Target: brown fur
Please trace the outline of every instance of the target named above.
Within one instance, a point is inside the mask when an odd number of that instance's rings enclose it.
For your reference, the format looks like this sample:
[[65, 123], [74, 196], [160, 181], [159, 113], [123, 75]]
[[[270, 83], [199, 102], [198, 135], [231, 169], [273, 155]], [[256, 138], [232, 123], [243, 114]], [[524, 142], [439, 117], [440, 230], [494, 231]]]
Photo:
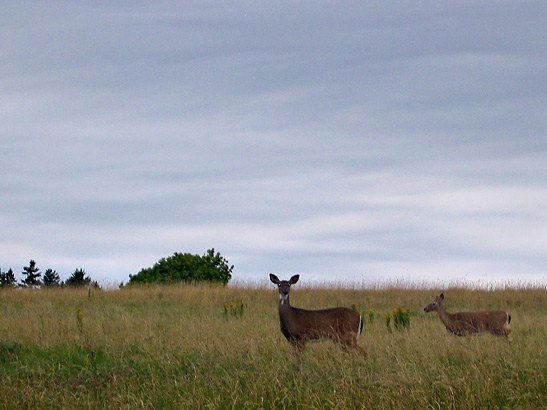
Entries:
[[497, 336], [507, 336], [512, 331], [507, 327], [512, 319], [508, 312], [499, 310], [495, 311], [463, 312], [453, 313], [448, 313], [442, 303], [444, 299], [444, 295], [442, 294], [434, 299], [436, 300], [424, 308], [424, 312], [437, 311], [441, 320], [449, 333], [459, 336], [472, 335], [484, 333], [488, 332]]
[[289, 299], [290, 286], [298, 281], [300, 275], [296, 275], [287, 281], [280, 281], [276, 275], [270, 274], [270, 280], [278, 286], [280, 297], [278, 310], [279, 314], [281, 330], [289, 342], [293, 351], [298, 352], [304, 350], [307, 341], [329, 339], [340, 343], [341, 347], [345, 349], [350, 348], [354, 349], [364, 356], [366, 355], [364, 351], [357, 343], [357, 338], [362, 329], [361, 315], [353, 310], [343, 307], [319, 310], [307, 310], [291, 307]]

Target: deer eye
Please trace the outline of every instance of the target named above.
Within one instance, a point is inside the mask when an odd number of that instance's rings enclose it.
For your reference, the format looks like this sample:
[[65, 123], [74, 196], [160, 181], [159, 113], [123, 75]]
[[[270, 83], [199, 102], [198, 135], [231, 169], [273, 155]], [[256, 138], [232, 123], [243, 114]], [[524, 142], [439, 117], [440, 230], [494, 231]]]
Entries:
[[288, 287], [291, 287], [291, 284], [288, 284]]
[[278, 287], [281, 287], [281, 284], [278, 284]]

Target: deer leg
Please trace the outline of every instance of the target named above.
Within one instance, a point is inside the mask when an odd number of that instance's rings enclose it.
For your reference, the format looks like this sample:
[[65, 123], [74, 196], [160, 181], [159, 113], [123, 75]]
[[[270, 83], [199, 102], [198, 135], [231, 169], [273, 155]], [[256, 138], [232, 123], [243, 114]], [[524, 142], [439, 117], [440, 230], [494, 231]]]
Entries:
[[356, 335], [352, 334], [353, 335], [349, 335], [339, 341], [342, 348], [344, 351], [349, 352], [348, 348], [352, 348], [353, 349], [357, 352], [363, 357], [366, 358], [367, 355], [365, 351], [358, 344]]
[[362, 356], [364, 358], [368, 357], [367, 356], [367, 354], [364, 349], [362, 349], [356, 342], [355, 345], [350, 346], [357, 351], [356, 352]]
[[450, 328], [447, 327], [446, 329], [449, 334], [453, 336], [462, 336], [464, 335], [463, 331]]
[[495, 329], [491, 330], [491, 333], [497, 336], [503, 336], [508, 337], [508, 336], [511, 331], [511, 329], [506, 328], [502, 328], [500, 329]]

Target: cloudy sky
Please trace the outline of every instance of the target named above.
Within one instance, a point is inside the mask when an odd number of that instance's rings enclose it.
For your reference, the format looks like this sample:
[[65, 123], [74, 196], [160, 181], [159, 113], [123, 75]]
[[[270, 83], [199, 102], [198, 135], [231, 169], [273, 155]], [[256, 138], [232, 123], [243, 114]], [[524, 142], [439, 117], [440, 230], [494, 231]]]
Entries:
[[369, 281], [494, 281], [547, 282], [547, 7], [544, 1], [274, 1], [40, 1], [4, 0], [0, 8], [0, 269], [13, 269], [20, 280], [22, 268], [33, 258], [40, 269], [55, 268], [64, 280], [78, 267], [99, 281], [117, 283], [174, 252], [203, 253], [212, 246], [234, 265], [234, 279], [267, 283], [269, 271], [285, 277], [299, 272], [306, 280]]

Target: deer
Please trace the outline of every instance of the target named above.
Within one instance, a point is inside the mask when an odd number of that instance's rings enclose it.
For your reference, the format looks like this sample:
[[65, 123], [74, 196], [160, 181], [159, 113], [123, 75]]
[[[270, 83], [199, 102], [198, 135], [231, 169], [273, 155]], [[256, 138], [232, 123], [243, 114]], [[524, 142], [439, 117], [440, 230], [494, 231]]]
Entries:
[[358, 312], [345, 307], [341, 307], [319, 310], [306, 310], [290, 306], [289, 294], [291, 286], [297, 283], [300, 275], [294, 275], [288, 280], [280, 280], [275, 274], [269, 274], [270, 279], [278, 288], [280, 297], [278, 307], [281, 331], [289, 342], [291, 351], [294, 355], [303, 352], [308, 341], [331, 339], [345, 351], [349, 348], [353, 349], [366, 358], [366, 352], [356, 343], [362, 331], [363, 325], [361, 316]]
[[458, 336], [475, 335], [489, 333], [498, 336], [503, 336], [507, 337], [511, 331], [509, 327], [512, 318], [508, 312], [499, 310], [495, 311], [463, 312], [453, 313], [448, 313], [442, 303], [444, 299], [444, 295], [442, 292], [433, 302], [424, 308], [425, 312], [437, 311], [441, 320], [449, 333]]

